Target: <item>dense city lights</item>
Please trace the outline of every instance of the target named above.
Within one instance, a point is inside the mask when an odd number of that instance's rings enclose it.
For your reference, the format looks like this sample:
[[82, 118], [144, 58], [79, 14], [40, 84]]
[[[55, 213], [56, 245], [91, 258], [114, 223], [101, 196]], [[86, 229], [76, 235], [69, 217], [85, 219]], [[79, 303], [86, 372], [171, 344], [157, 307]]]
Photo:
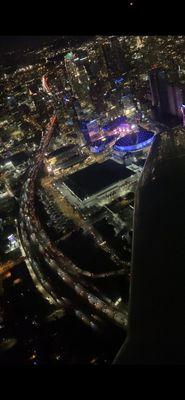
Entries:
[[[183, 148], [185, 120], [185, 85], [184, 36], [154, 36], [98, 35], [86, 37], [67, 36], [50, 38], [36, 49], [28, 48], [2, 52], [0, 83], [0, 272], [0, 362], [10, 364], [12, 360], [19, 365], [43, 365], [83, 363], [101, 364], [112, 363], [128, 332], [140, 334], [135, 342], [143, 345], [142, 337], [150, 343], [152, 319], [149, 324], [142, 321], [142, 311], [147, 319], [146, 303], [158, 327], [155, 335], [161, 334], [154, 308], [162, 301], [162, 289], [160, 300], [156, 299], [152, 281], [157, 286], [165, 264], [165, 257], [158, 262], [157, 224], [160, 236], [162, 229], [162, 209], [168, 210], [166, 196], [171, 197], [167, 186], [172, 175], [174, 187], [178, 181], [180, 165], [183, 160]], [[166, 165], [176, 159], [173, 154], [174, 146], [177, 154], [174, 170], [176, 174], [174, 179], [172, 171], [169, 177]], [[183, 186], [176, 197], [178, 201], [177, 214], [184, 199]], [[164, 220], [170, 232], [173, 207], [169, 208], [169, 214]], [[139, 4], [133, 0], [126, 3], [131, 15]], [[173, 260], [174, 271], [184, 264]], [[133, 305], [138, 311], [132, 322]], [[159, 184], [158, 194], [161, 198], [162, 208], [155, 191]], [[140, 358], [140, 349], [131, 358]], [[154, 304], [150, 298], [150, 290], [154, 299]], [[164, 248], [169, 240], [164, 239]], [[140, 246], [144, 249], [139, 256]], [[146, 275], [148, 282], [142, 282]], [[44, 343], [43, 331], [47, 339]], [[173, 253], [172, 243], [169, 250]], [[149, 333], [146, 339], [145, 331]]]

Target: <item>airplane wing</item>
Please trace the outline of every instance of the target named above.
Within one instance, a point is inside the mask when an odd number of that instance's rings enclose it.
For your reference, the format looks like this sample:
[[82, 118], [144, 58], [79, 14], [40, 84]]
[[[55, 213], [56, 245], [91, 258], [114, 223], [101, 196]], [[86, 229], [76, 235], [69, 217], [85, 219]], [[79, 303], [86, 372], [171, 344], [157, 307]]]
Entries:
[[128, 333], [126, 340], [112, 364], [162, 364], [185, 363], [185, 129], [181, 127], [156, 135], [149, 154], [137, 189], [134, 216], [134, 227], [130, 295]]

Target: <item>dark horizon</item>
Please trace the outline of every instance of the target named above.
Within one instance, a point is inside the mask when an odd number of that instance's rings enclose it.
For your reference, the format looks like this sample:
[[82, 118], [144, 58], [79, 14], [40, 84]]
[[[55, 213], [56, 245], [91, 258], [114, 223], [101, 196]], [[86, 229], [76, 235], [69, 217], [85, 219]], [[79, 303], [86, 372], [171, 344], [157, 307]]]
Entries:
[[93, 37], [91, 36], [84, 35], [78, 36], [80, 35], [49, 35], [44, 35], [40, 36], [36, 35], [18, 35], [14, 36], [12, 35], [8, 35], [4, 36], [2, 34], [0, 37], [0, 52], [12, 51], [25, 50], [28, 48], [32, 50], [34, 50], [38, 49], [44, 45], [52, 44], [52, 42], [59, 39], [64, 46], [67, 44], [68, 40], [75, 41], [75, 43], [77, 39], [82, 42], [88, 40], [88, 38]]
[[0, 49], [4, 51], [11, 51], [21, 49], [31, 48], [35, 49], [38, 48], [43, 45], [46, 41], [49, 42], [53, 40], [54, 39], [58, 38], [58, 36], [49, 36], [26, 35], [24, 36], [18, 35], [14, 36], [10, 35], [3, 36], [4, 35], [0, 36]]

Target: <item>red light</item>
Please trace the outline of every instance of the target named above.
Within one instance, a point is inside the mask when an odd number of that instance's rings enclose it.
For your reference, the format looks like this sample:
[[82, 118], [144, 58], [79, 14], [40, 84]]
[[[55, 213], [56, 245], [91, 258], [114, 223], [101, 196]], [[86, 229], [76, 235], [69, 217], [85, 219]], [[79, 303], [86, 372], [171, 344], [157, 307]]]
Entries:
[[150, 67], [153, 69], [155, 69], [159, 67], [157, 66], [159, 65], [155, 64]]

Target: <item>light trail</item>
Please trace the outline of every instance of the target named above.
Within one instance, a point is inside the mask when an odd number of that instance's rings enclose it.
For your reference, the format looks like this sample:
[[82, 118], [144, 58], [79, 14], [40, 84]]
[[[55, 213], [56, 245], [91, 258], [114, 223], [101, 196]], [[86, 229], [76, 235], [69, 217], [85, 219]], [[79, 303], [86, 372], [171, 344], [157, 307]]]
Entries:
[[[34, 234], [36, 240], [33, 241], [37, 243], [41, 253], [58, 276], [61, 279], [79, 295], [84, 300], [92, 306], [96, 311], [112, 320], [117, 325], [123, 328], [126, 328], [128, 314], [126, 306], [123, 312], [119, 312], [113, 303], [107, 303], [105, 299], [103, 301], [93, 293], [91, 293], [84, 282], [79, 283], [79, 279], [78, 275], [75, 283], [74, 277], [77, 273], [77, 267], [68, 259], [54, 247], [42, 227], [40, 222], [35, 213], [35, 185], [38, 174], [43, 162], [48, 145], [53, 134], [57, 119], [56, 115], [52, 116], [46, 128], [46, 131], [41, 140], [37, 155], [35, 164], [30, 171], [28, 179], [23, 189], [25, 189], [21, 197], [20, 212], [22, 217], [27, 223], [27, 228], [31, 232], [30, 237], [32, 241], [32, 233]], [[41, 235], [43, 241], [44, 248], [41, 243]], [[27, 245], [22, 242], [22, 248]], [[92, 231], [94, 238], [96, 232]], [[92, 286], [91, 291], [94, 290]], [[30, 271], [30, 264], [29, 269]]]
[[48, 82], [48, 78], [46, 74], [44, 76], [43, 74], [41, 81], [42, 81], [42, 85], [43, 89], [48, 95], [52, 96], [52, 94], [50, 86]]

